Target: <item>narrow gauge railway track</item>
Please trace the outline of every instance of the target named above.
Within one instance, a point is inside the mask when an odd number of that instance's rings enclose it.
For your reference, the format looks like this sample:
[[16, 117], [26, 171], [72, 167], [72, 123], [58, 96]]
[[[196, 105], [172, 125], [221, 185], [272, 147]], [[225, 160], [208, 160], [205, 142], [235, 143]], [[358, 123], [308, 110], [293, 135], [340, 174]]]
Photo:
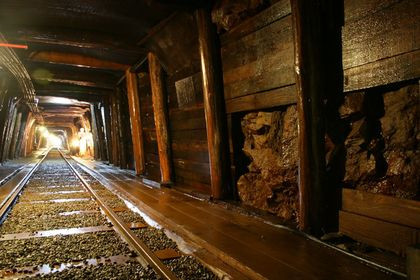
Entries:
[[171, 240], [160, 230], [147, 226], [141, 216], [131, 211], [121, 199], [83, 171], [74, 166], [59, 150], [48, 151], [45, 155], [21, 181], [1, 205], [0, 222], [0, 279], [39, 279], [179, 279], [216, 279], [215, 275], [190, 256], [183, 256], [177, 249], [176, 243]]

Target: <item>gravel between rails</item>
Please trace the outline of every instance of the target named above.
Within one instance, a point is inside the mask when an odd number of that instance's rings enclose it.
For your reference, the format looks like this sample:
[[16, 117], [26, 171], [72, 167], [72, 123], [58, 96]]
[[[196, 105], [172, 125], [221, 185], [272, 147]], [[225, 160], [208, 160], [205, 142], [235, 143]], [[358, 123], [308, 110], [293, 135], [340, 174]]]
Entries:
[[218, 278], [215, 274], [205, 267], [192, 256], [183, 256], [177, 259], [163, 261], [175, 274], [179, 279], [187, 280], [191, 280], [218, 279]]
[[125, 223], [134, 223], [139, 222], [145, 224], [147, 224], [144, 220], [140, 215], [129, 210], [125, 211], [119, 212], [116, 213], [118, 217], [122, 219]]
[[39, 203], [35, 204], [23, 203], [17, 203], [9, 214], [8, 217], [17, 216], [26, 216], [29, 214], [34, 217], [45, 215], [56, 215], [63, 212], [80, 211], [95, 210], [99, 211], [99, 206], [93, 201], [75, 201], [77, 202], [49, 203]]
[[45, 183], [43, 186], [33, 187], [28, 187], [27, 186], [26, 191], [35, 192], [50, 192], [55, 193], [53, 192], [72, 191], [82, 191], [86, 190], [81, 186], [72, 184], [73, 185], [55, 185], [45, 186]]
[[[104, 215], [99, 212], [99, 208], [94, 200], [56, 203], [52, 202], [44, 203], [27, 203], [31, 201], [42, 201], [54, 199], [88, 198], [88, 192], [66, 193], [58, 193], [64, 191], [82, 191], [84, 188], [78, 178], [75, 177], [66, 163], [56, 157], [55, 159], [48, 158], [34, 174], [17, 203], [9, 214], [5, 222], [0, 227], [0, 234], [11, 233], [103, 225], [110, 225]], [[0, 248], [8, 248], [0, 251], [0, 269], [26, 267], [47, 264], [54, 266], [63, 263], [72, 263], [92, 258], [107, 257], [118, 255], [132, 255], [132, 251], [116, 232], [97, 232], [65, 236], [58, 235], [53, 237], [37, 238], [22, 240], [0, 241]], [[80, 267], [74, 266], [59, 272], [31, 277], [24, 279], [160, 279], [150, 267], [144, 268], [137, 262], [130, 261], [125, 264], [111, 264], [89, 265]], [[217, 277], [192, 256], [183, 256], [180, 258], [168, 261], [164, 261], [180, 279], [217, 279]], [[150, 227], [134, 230], [137, 236], [153, 251], [171, 248], [178, 250], [176, 243], [165, 234], [163, 229], [158, 229]], [[73, 165], [110, 208], [127, 208], [125, 201], [101, 184], [72, 161]], [[134, 222], [146, 223], [141, 216], [128, 209], [116, 213], [125, 223]], [[77, 211], [93, 211], [97, 211], [93, 213], [89, 212], [63, 216], [58, 213]]]
[[140, 279], [158, 279], [156, 274], [150, 267], [144, 268], [137, 262], [129, 262], [125, 264], [108, 264], [100, 266], [96, 266], [74, 267], [64, 270], [60, 272], [32, 277], [26, 277], [27, 280], [32, 279], [65, 280], [75, 279], [78, 280], [87, 280], [110, 279], [131, 279], [135, 280]]
[[107, 225], [108, 223], [106, 219], [102, 214], [98, 212], [99, 213], [82, 213], [74, 215], [71, 215], [64, 217], [60, 215], [48, 215], [36, 216], [28, 215], [24, 217], [9, 217], [0, 227], [0, 234], [5, 234], [27, 232], [34, 232], [38, 231], [47, 230], [69, 228], [90, 227], [94, 226]]
[[29, 266], [34, 266], [44, 264], [54, 264], [65, 263], [73, 261], [82, 261], [86, 259], [104, 257], [108, 257], [116, 255], [128, 255], [131, 251], [128, 247], [115, 232], [97, 232], [66, 236], [60, 236], [20, 240], [0, 241], [0, 247], [5, 249], [0, 250], [0, 269]]
[[71, 199], [86, 198], [90, 198], [90, 197], [89, 193], [85, 192], [64, 193], [54, 192], [56, 193], [31, 192], [25, 191], [19, 198], [20, 203], [21, 202], [42, 201], [43, 201], [59, 199]]
[[177, 249], [177, 244], [171, 239], [167, 237], [163, 230], [164, 229], [158, 229], [151, 227], [146, 227], [148, 228], [136, 229], [132, 231], [153, 251], [164, 250], [162, 249], [170, 248]]

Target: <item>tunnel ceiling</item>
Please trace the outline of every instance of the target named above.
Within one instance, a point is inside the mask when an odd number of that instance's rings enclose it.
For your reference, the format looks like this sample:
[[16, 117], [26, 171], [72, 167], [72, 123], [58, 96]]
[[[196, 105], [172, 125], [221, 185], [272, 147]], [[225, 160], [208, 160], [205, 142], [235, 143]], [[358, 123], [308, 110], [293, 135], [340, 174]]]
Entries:
[[[33, 0], [29, 1], [17, 0], [0, 0], [0, 31], [9, 43], [29, 45], [27, 50], [14, 49], [27, 69], [33, 81], [37, 96], [58, 96], [93, 102], [102, 100], [103, 97], [113, 93], [113, 90], [127, 68], [144, 58], [148, 52], [141, 43], [153, 33], [154, 27], [179, 10], [191, 9], [198, 1], [179, 0], [175, 1], [127, 0], [123, 1], [101, 0]], [[80, 104], [53, 104], [45, 102], [49, 98], [40, 100], [40, 106], [44, 109], [46, 121], [52, 120], [56, 115], [56, 122], [67, 121], [86, 108]], [[69, 108], [60, 111], [55, 109]]]

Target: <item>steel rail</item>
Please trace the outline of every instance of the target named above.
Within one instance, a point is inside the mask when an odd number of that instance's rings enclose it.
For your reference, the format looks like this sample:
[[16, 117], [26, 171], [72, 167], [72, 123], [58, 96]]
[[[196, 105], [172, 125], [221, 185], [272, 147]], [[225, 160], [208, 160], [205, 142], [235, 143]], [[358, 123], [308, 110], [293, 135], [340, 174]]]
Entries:
[[0, 208], [0, 221], [2, 221], [5, 215], [22, 190], [24, 186], [25, 186], [29, 179], [38, 168], [40, 165], [45, 159], [51, 150], [51, 147], [45, 154], [41, 160], [37, 162], [33, 168], [27, 173], [13, 189], [1, 203]]
[[115, 229], [118, 231], [143, 259], [146, 263], [150, 264], [155, 271], [161, 276], [165, 279], [175, 280], [178, 279], [168, 267], [162, 263], [156, 255], [148, 248], [146, 244], [139, 239], [134, 233], [117, 215], [110, 207], [108, 207], [100, 197], [86, 181], [81, 175], [70, 163], [63, 154], [59, 148], [58, 151], [62, 157], [69, 166], [73, 172], [80, 180], [84, 186], [93, 197], [107, 216], [112, 223]]

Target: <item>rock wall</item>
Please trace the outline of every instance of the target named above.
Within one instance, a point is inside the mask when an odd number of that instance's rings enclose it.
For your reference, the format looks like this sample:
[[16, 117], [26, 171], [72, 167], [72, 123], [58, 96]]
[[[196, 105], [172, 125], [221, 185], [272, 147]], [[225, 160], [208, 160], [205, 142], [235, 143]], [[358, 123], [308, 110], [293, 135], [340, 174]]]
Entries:
[[266, 112], [255, 112], [245, 115], [241, 124], [245, 139], [243, 150], [246, 155], [252, 160], [248, 168], [249, 172], [240, 177], [237, 184], [239, 196], [242, 202], [247, 205], [270, 212], [287, 220], [297, 221], [298, 201], [298, 188], [297, 179], [298, 171], [297, 126], [297, 115], [296, 106], [289, 106], [282, 111]]
[[340, 109], [340, 113], [351, 125], [351, 130], [346, 140], [345, 145], [347, 150], [344, 182], [348, 186], [365, 191], [403, 198], [419, 200], [420, 196], [420, 161], [418, 147], [420, 136], [419, 118], [420, 114], [419, 101], [420, 103], [419, 84], [406, 86], [389, 92], [380, 91], [360, 92], [348, 94], [345, 99], [345, 103]]
[[273, 0], [220, 0], [216, 2], [216, 3], [212, 11], [212, 20], [216, 25], [220, 33], [231, 30], [235, 26], [247, 18], [251, 17], [272, 4]]

